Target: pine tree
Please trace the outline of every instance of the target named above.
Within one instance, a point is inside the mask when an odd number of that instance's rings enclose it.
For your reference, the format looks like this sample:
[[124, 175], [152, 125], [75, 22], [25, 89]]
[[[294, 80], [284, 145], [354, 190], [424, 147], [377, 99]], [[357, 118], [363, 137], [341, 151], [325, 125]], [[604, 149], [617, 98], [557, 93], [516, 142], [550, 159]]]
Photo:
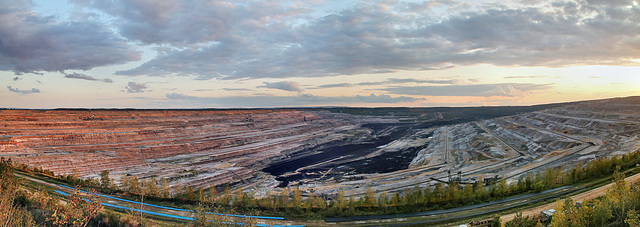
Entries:
[[428, 186], [424, 188], [422, 195], [421, 202], [424, 203], [428, 203], [433, 201], [433, 193], [430, 186]]
[[305, 205], [304, 205], [308, 210], [308, 212], [311, 212], [312, 208], [315, 206], [316, 200], [315, 195], [313, 191], [311, 191], [305, 202]]
[[219, 199], [220, 203], [227, 205], [229, 205], [231, 201], [231, 191], [229, 185], [225, 185], [225, 188], [223, 190], [223, 194], [222, 198]]
[[341, 188], [339, 188], [338, 191], [338, 195], [336, 199], [336, 206], [341, 210], [345, 208], [346, 207], [345, 194], [343, 189]]
[[121, 178], [120, 189], [120, 190], [124, 191], [128, 191], [130, 187], [130, 181], [129, 179], [130, 177], [125, 176]]
[[110, 188], [111, 184], [111, 181], [109, 177], [109, 171], [105, 170], [103, 170], [100, 174], [100, 179], [101, 187], [106, 188]]
[[235, 191], [235, 195], [233, 201], [233, 205], [237, 207], [240, 207], [246, 205], [244, 204], [243, 203], [244, 194], [242, 190], [243, 189], [239, 189]]
[[200, 202], [205, 202], [206, 200], [204, 190], [202, 187], [198, 189], [198, 193], [197, 194], [199, 203]]
[[387, 196], [386, 192], [381, 193], [378, 197], [378, 207], [382, 207], [383, 208], [387, 206], [389, 202], [389, 200]]
[[397, 191], [395, 194], [394, 192], [394, 194], [390, 200], [390, 205], [394, 206], [401, 205], [399, 204], [401, 200], [400, 195]]
[[281, 207], [286, 208], [289, 206], [289, 195], [287, 188], [283, 188], [280, 195], [280, 202], [279, 202]]
[[484, 184], [483, 180], [480, 180], [474, 183], [473, 187], [475, 199], [476, 198], [480, 200], [484, 200], [486, 195]]
[[412, 191], [411, 201], [413, 204], [417, 204], [422, 202], [423, 195], [422, 190], [418, 185], [415, 185]]
[[438, 181], [435, 185], [435, 187], [433, 193], [434, 201], [437, 202], [444, 201], [445, 193], [443, 186], [443, 184], [439, 182]]
[[632, 195], [634, 194], [625, 179], [625, 175], [619, 172], [620, 167], [618, 165], [614, 173], [614, 184], [607, 190], [607, 194], [606, 199], [611, 208], [613, 215], [617, 222], [623, 222], [626, 218], [626, 216], [629, 210], [633, 209], [637, 202], [637, 197]]
[[326, 200], [322, 199], [324, 198], [318, 197], [316, 199], [316, 204], [315, 206], [323, 210], [326, 209], [327, 205], [327, 204]]
[[140, 184], [137, 177], [135, 176], [131, 176], [129, 179], [129, 186], [128, 191], [135, 194], [139, 194], [141, 193], [141, 189]]
[[364, 199], [365, 199], [364, 204], [365, 202], [365, 206], [371, 207], [375, 207], [376, 205], [375, 195], [371, 187], [369, 186], [367, 186], [367, 190]]
[[196, 200], [196, 196], [192, 187], [187, 185], [186, 190], [186, 197], [185, 199], [194, 201]]
[[505, 179], [503, 178], [501, 179], [500, 179], [497, 185], [497, 192], [496, 192], [499, 196], [503, 197], [507, 195], [508, 195], [509, 191], [508, 190], [508, 186]]
[[162, 194], [161, 195], [162, 198], [169, 198], [170, 195], [169, 190], [169, 185], [167, 180], [165, 179], [167, 178], [162, 178], [161, 181]]
[[525, 183], [525, 191], [528, 191], [533, 189], [534, 178], [533, 173], [530, 172], [526, 174]]
[[158, 189], [158, 188], [155, 177], [152, 177], [145, 182], [145, 186], [146, 194], [152, 196], [156, 196], [159, 194]]
[[301, 192], [298, 186], [294, 189], [293, 196], [293, 207], [297, 209], [303, 208], [302, 207], [302, 201]]
[[214, 186], [210, 186], [208, 190], [208, 196], [207, 201], [210, 203], [215, 203], [217, 198], [217, 192], [215, 187]]

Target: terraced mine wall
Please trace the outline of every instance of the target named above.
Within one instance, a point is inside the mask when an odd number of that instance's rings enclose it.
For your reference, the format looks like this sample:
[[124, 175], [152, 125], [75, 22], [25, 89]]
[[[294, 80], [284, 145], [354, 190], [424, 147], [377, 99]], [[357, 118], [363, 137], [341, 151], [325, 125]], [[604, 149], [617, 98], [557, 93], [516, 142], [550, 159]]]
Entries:
[[368, 108], [211, 110], [0, 110], [0, 156], [52, 171], [56, 174], [96, 178], [102, 170], [108, 170], [117, 183], [122, 176], [132, 175], [142, 179], [167, 179], [174, 189], [188, 185], [195, 189], [232, 184], [263, 197], [270, 190], [277, 192], [279, 187], [297, 187], [330, 198], [342, 187], [346, 196], [362, 196], [369, 186], [375, 193], [403, 191], [407, 187], [423, 187], [439, 181], [451, 181], [450, 171], [464, 183], [497, 176], [513, 181], [522, 176], [549, 168], [570, 166], [597, 158], [623, 154], [640, 149], [640, 97], [625, 98], [525, 107], [431, 108]]
[[[314, 191], [316, 195], [335, 195], [341, 187], [347, 196], [363, 196], [369, 187], [375, 192], [401, 192], [408, 187], [433, 185], [438, 182], [450, 182], [455, 181], [468, 183], [484, 179], [504, 178], [509, 182], [517, 181], [519, 177], [543, 171], [547, 168], [566, 168], [598, 158], [625, 154], [640, 149], [640, 97], [623, 98], [570, 103], [563, 105], [550, 106], [534, 111], [488, 119], [474, 119], [461, 113], [431, 112], [430, 119], [424, 122], [414, 121], [412, 128], [406, 135], [376, 148], [360, 160], [335, 166], [328, 163], [312, 168], [301, 168], [296, 173], [282, 175], [296, 181], [302, 190]], [[380, 161], [395, 155], [406, 155], [411, 157], [408, 167], [390, 171], [369, 172], [352, 170], [348, 168], [358, 161], [361, 165], [357, 168], [366, 169], [366, 165], [380, 167]], [[347, 110], [361, 114], [380, 110], [357, 110]], [[438, 125], [433, 122], [448, 121], [447, 124]], [[417, 118], [430, 116], [414, 114]], [[399, 118], [409, 119], [406, 115]], [[403, 160], [390, 158], [386, 160]]]
[[41, 167], [62, 176], [71, 174], [81, 177], [97, 177], [101, 171], [108, 170], [115, 179], [125, 175], [133, 175], [143, 179], [152, 177], [169, 179], [172, 185], [188, 185], [194, 188], [206, 187], [250, 180], [255, 181], [270, 179], [257, 173], [256, 169], [272, 160], [282, 159], [288, 154], [314, 145], [343, 140], [339, 127], [354, 124], [338, 117], [326, 118], [317, 112], [290, 110], [195, 110], [191, 111], [169, 110], [152, 111], [144, 110], [0, 110], [0, 155], [11, 158], [20, 163]]

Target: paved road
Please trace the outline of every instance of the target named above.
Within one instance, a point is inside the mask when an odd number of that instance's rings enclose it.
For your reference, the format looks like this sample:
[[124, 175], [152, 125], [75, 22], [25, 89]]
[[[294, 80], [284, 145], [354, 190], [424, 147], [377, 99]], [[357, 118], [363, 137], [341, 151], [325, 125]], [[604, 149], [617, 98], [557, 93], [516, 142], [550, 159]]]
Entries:
[[[571, 196], [573, 201], [586, 201], [590, 199], [594, 199], [598, 197], [602, 196], [606, 193], [607, 189], [611, 187], [613, 183], [608, 184], [582, 193]], [[555, 202], [551, 202], [543, 205], [523, 210], [516, 211], [521, 213], [523, 217], [527, 216], [531, 217], [538, 214], [542, 211], [555, 208]], [[625, 181], [629, 183], [634, 183], [640, 180], [640, 174], [636, 174], [625, 178]], [[503, 223], [511, 220], [516, 216], [516, 212], [500, 216]]]
[[470, 214], [464, 215], [454, 216], [446, 218], [422, 221], [418, 222], [406, 223], [387, 225], [381, 225], [384, 226], [402, 226], [422, 224], [432, 224], [463, 219], [469, 218], [477, 216], [489, 214], [522, 206], [527, 204], [534, 203], [546, 200], [553, 198], [557, 198], [561, 196], [569, 194], [584, 189], [582, 188], [574, 188], [574, 189], [563, 191], [560, 193], [550, 195], [540, 198], [520, 203], [514, 203], [498, 208]]
[[[326, 218], [325, 222], [342, 222], [359, 221], [381, 219], [385, 219], [404, 218], [422, 216], [445, 214], [476, 209], [498, 204], [506, 204], [514, 201], [523, 200], [536, 196], [547, 195], [543, 198], [520, 203], [516, 203], [507, 208], [488, 211], [490, 213], [523, 205], [549, 198], [557, 197], [583, 188], [575, 188], [572, 186], [564, 186], [558, 188], [547, 190], [541, 192], [511, 197], [504, 199], [467, 206], [448, 209], [412, 213], [394, 214], [386, 215], [364, 216], [340, 217]], [[463, 217], [452, 217], [457, 219]], [[480, 214], [472, 214], [472, 216], [478, 215]], [[443, 220], [433, 220], [438, 222]]]

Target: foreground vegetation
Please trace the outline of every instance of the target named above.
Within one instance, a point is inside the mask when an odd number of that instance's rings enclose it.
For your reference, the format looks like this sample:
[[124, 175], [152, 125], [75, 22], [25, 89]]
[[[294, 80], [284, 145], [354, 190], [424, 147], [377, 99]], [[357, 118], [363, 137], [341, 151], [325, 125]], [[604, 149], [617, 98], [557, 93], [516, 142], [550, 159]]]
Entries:
[[[630, 184], [624, 180], [625, 176], [616, 170], [612, 187], [608, 188], [605, 195], [598, 198], [577, 203], [569, 197], [562, 200], [557, 200], [555, 206], [555, 212], [551, 221], [550, 226], [557, 227], [578, 227], [582, 226], [586, 227], [605, 226], [627, 226], [636, 227], [640, 226], [640, 182]], [[505, 227], [527, 227], [542, 226], [532, 217], [524, 217], [518, 213], [514, 219], [506, 223]]]
[[376, 194], [369, 188], [364, 196], [356, 197], [346, 197], [342, 189], [328, 201], [312, 192], [304, 193], [297, 188], [284, 189], [267, 197], [257, 198], [251, 194], [240, 190], [232, 191], [227, 184], [219, 194], [217, 188], [201, 189], [195, 190], [188, 186], [181, 186], [175, 187], [182, 190], [175, 193], [171, 193], [166, 179], [157, 180], [153, 178], [141, 181], [134, 176], [123, 178], [120, 185], [112, 184], [107, 171], [103, 172], [100, 180], [88, 179], [82, 180], [69, 175], [59, 178], [70, 185], [80, 185], [107, 193], [116, 193], [132, 199], [139, 199], [144, 195], [145, 201], [155, 202], [180, 206], [188, 206], [200, 202], [213, 207], [220, 207], [224, 209], [232, 209], [238, 212], [243, 213], [284, 216], [298, 218], [316, 218], [342, 216], [390, 214], [442, 209], [480, 203], [505, 198], [511, 196], [540, 191], [566, 185], [570, 185], [601, 178], [611, 176], [616, 166], [624, 170], [634, 167], [640, 163], [640, 150], [620, 157], [600, 158], [584, 164], [580, 163], [575, 167], [567, 170], [559, 168], [549, 168], [536, 173], [530, 173], [521, 177], [515, 184], [507, 184], [504, 178], [486, 188], [481, 180], [473, 184], [460, 185], [454, 184], [449, 185], [438, 183], [431, 187], [422, 187], [405, 188], [404, 192], [389, 194], [384, 192]]
[[159, 221], [146, 218], [139, 214], [129, 211], [116, 211], [104, 209], [95, 197], [90, 194], [81, 194], [77, 191], [63, 199], [50, 193], [43, 187], [37, 188], [23, 182], [21, 178], [14, 177], [15, 165], [8, 159], [0, 158], [0, 227], [62, 226], [80, 227], [85, 226], [102, 226], [106, 227], [127, 226], [233, 226], [239, 224], [245, 226], [254, 226], [254, 219], [241, 220], [241, 223], [228, 217], [204, 213], [210, 211], [217, 212], [216, 208], [201, 206], [196, 207], [193, 221], [184, 223], [169, 221]]
[[[166, 179], [157, 180], [153, 178], [141, 181], [134, 176], [123, 178], [121, 185], [114, 185], [107, 171], [102, 172], [100, 179], [80, 179], [72, 175], [66, 176], [54, 176], [51, 172], [18, 164], [2, 159], [0, 180], [2, 189], [0, 193], [0, 226], [31, 226], [44, 223], [48, 225], [67, 226], [82, 226], [92, 222], [91, 226], [134, 226], [144, 222], [162, 226], [168, 224], [138, 217], [132, 213], [120, 213], [106, 210], [92, 199], [76, 194], [71, 195], [65, 204], [58, 197], [49, 195], [45, 190], [21, 187], [17, 179], [13, 175], [14, 169], [34, 175], [47, 176], [48, 180], [81, 186], [86, 190], [94, 190], [133, 199], [144, 198], [144, 202], [184, 207], [203, 211], [198, 214], [193, 224], [198, 222], [211, 224], [203, 220], [214, 218], [205, 216], [205, 211], [228, 212], [235, 212], [244, 214], [284, 216], [298, 218], [317, 218], [337, 216], [372, 215], [412, 212], [430, 210], [443, 209], [489, 201], [525, 193], [536, 192], [564, 185], [574, 184], [614, 175], [616, 184], [621, 186], [619, 173], [614, 174], [616, 167], [621, 170], [631, 169], [640, 163], [640, 150], [620, 157], [600, 158], [567, 170], [555, 168], [525, 175], [513, 184], [507, 184], [503, 178], [487, 188], [481, 181], [463, 186], [455, 184], [447, 185], [439, 183], [431, 187], [421, 187], [406, 188], [404, 192], [391, 194], [381, 193], [376, 195], [369, 187], [365, 195], [358, 197], [346, 197], [342, 190], [328, 202], [324, 198], [316, 196], [310, 191], [303, 200], [303, 193], [298, 188], [284, 189], [267, 197], [258, 198], [241, 190], [231, 191], [228, 185], [219, 193], [216, 188], [194, 190], [188, 186], [178, 186], [184, 189], [172, 194]], [[558, 208], [559, 217], [567, 217], [568, 223], [574, 224], [576, 220], [591, 220], [600, 223], [617, 223], [623, 225], [627, 223], [634, 223], [633, 218], [638, 216], [635, 211], [640, 203], [640, 191], [637, 186], [625, 188], [620, 186], [618, 191], [613, 191], [600, 200], [590, 202], [593, 206], [583, 206], [582, 210], [571, 210], [571, 201], [563, 203]], [[607, 216], [603, 206], [611, 210], [611, 215]], [[574, 216], [583, 214], [593, 219]], [[556, 218], [557, 222], [564, 219]], [[195, 203], [200, 205], [194, 208]]]

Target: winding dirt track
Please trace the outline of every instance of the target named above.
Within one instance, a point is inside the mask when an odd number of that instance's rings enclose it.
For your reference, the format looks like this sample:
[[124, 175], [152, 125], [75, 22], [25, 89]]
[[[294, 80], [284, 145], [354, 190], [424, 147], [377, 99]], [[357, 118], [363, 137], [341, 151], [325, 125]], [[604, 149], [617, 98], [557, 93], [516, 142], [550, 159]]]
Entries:
[[[610, 183], [603, 186], [589, 191], [572, 196], [571, 197], [573, 201], [584, 201], [596, 198], [604, 195], [607, 189], [611, 187], [614, 183]], [[531, 217], [538, 214], [542, 211], [551, 209], [555, 209], [555, 201], [554, 203], [550, 203], [520, 211], [518, 212], [522, 213], [523, 217], [529, 216]], [[501, 221], [502, 219], [503, 224], [511, 220], [515, 217], [516, 213], [512, 213], [505, 215], [501, 216]], [[640, 173], [632, 176], [626, 177], [625, 180], [629, 183], [634, 183], [640, 179]]]

